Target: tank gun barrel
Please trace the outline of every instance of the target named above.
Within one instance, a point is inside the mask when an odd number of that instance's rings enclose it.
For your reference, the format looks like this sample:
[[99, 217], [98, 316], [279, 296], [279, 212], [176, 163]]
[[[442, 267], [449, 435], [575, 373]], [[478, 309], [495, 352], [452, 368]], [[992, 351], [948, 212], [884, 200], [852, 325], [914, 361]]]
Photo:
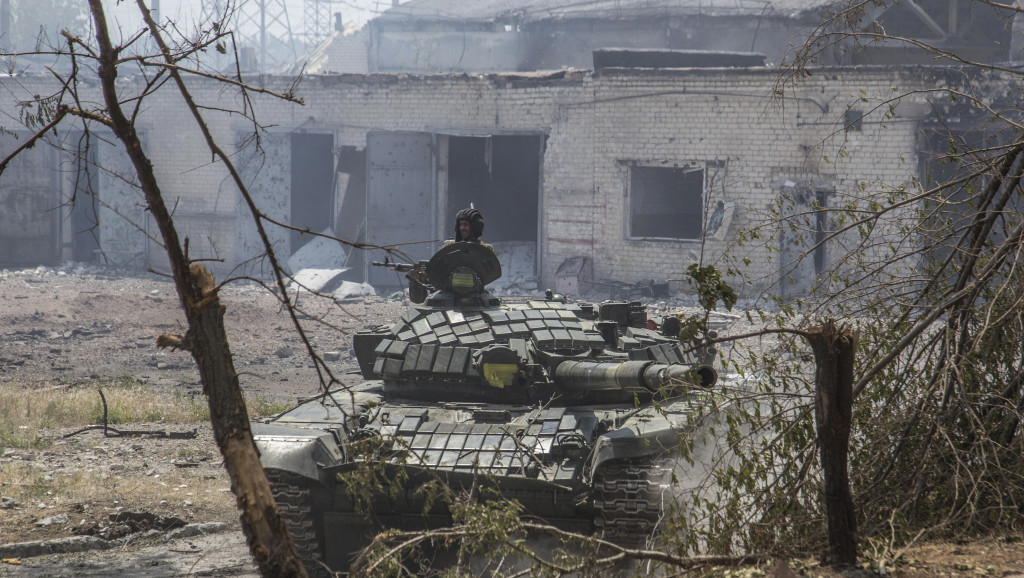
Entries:
[[554, 381], [557, 386], [572, 391], [601, 390], [619, 389], [639, 393], [648, 393], [674, 389], [682, 385], [697, 385], [701, 387], [711, 387], [717, 380], [717, 373], [711, 366], [699, 365], [666, 364], [647, 361], [604, 362], [565, 360], [557, 366], [554, 373]]

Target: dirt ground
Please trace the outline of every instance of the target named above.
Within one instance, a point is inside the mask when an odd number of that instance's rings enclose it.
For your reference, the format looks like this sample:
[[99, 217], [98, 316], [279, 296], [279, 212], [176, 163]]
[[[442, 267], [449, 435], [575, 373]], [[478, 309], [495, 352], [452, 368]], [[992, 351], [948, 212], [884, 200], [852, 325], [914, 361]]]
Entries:
[[[184, 320], [173, 284], [163, 277], [83, 266], [57, 269], [0, 270], [0, 337], [5, 345], [0, 352], [0, 383], [19, 380], [42, 384], [82, 383], [93, 377], [128, 376], [159, 386], [201, 389], [196, 369], [188, 353], [156, 348], [156, 336], [166, 333], [184, 334]], [[230, 343], [243, 388], [281, 398], [293, 398], [315, 394], [319, 379], [288, 316], [270, 291], [254, 283], [227, 285], [221, 293]], [[339, 359], [328, 363], [338, 377], [355, 368], [351, 347], [351, 333], [393, 319], [403, 311], [405, 306], [376, 297], [356, 298], [332, 306], [302, 294], [299, 306], [308, 307], [301, 321], [311, 343], [322, 354], [339, 353]]]
[[[57, 428], [39, 433], [48, 442], [40, 448], [0, 450], [0, 472], [26, 472], [31, 478], [16, 482], [39, 489], [31, 498], [0, 504], [0, 576], [257, 576], [239, 531], [233, 496], [208, 424], [193, 425], [131, 424], [130, 429], [171, 434], [164, 437], [106, 437], [97, 429], [66, 437], [78, 428]], [[184, 321], [172, 282], [156, 275], [81, 266], [0, 270], [0, 388], [27, 385], [39, 389], [84, 387], [98, 379], [130, 377], [172, 394], [201, 397], [202, 386], [189, 354], [158, 349], [154, 342], [161, 333], [184, 333]], [[231, 348], [246, 393], [288, 403], [317, 393], [320, 381], [303, 343], [273, 293], [253, 283], [227, 286], [222, 293]], [[342, 382], [357, 382], [350, 333], [396, 319], [408, 304], [361, 296], [333, 306], [305, 296], [300, 297], [307, 337]], [[907, 576], [1024, 576], [1024, 542], [1010, 538], [959, 544], [928, 544], [909, 550], [896, 574]], [[116, 548], [42, 555], [9, 546], [26, 542], [93, 540], [105, 538]], [[801, 576], [832, 576], [810, 562], [793, 561], [790, 566]], [[681, 301], [650, 304], [650, 316], [681, 308]], [[768, 569], [730, 575], [788, 575]], [[75, 494], [62, 491], [73, 478], [82, 489]], [[0, 485], [0, 496], [11, 490]]]
[[[28, 501], [0, 505], [0, 548], [15, 543], [85, 536], [113, 538], [122, 548], [45, 556], [0, 555], [0, 575], [37, 576], [65, 574], [107, 576], [245, 575], [254, 573], [238, 525], [234, 499], [208, 424], [177, 426], [144, 423], [117, 426], [126, 429], [186, 435], [198, 426], [195, 437], [105, 437], [99, 429], [64, 438], [78, 427], [40, 431], [44, 448], [0, 450], [0, 470], [27, 472], [24, 483], [40, 487], [40, 494]], [[131, 378], [149, 385], [157, 392], [203, 399], [198, 373], [188, 353], [156, 348], [156, 336], [167, 333], [184, 334], [184, 319], [171, 281], [153, 274], [75, 265], [67, 268], [0, 269], [0, 387], [28, 386], [32, 388], [68, 390], [106, 379]], [[286, 403], [318, 393], [320, 379], [292, 322], [271, 292], [256, 283], [226, 286], [221, 293], [232, 352], [246, 395]], [[332, 305], [301, 295], [302, 324], [309, 340], [337, 378], [346, 383], [359, 380], [351, 350], [351, 333], [396, 318], [406, 306], [376, 297], [359, 297]], [[222, 522], [230, 531], [164, 543], [144, 535], [171, 525]], [[69, 497], [67, 487], [95, 487], [95, 491]]]

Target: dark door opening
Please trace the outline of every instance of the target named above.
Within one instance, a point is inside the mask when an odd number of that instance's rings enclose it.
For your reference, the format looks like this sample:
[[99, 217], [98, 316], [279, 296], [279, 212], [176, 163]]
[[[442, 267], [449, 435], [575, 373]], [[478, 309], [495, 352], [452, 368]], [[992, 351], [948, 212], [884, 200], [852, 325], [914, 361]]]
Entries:
[[[352, 242], [363, 243], [366, 238], [363, 226], [366, 214], [366, 151], [352, 146], [341, 146], [338, 155], [337, 175], [338, 181], [338, 206], [335, 224], [335, 232], [338, 237]], [[364, 252], [349, 248], [347, 266], [351, 268], [347, 280], [364, 281]]]
[[543, 137], [539, 135], [503, 135], [487, 137], [449, 137], [448, 160], [448, 191], [445, 223], [451, 226], [443, 233], [446, 238], [454, 237], [454, 217], [457, 212], [473, 203], [483, 214], [485, 219], [485, 232], [483, 237], [486, 242], [521, 241], [536, 242], [538, 233], [539, 177]]
[[[334, 195], [334, 136], [329, 134], [293, 133], [291, 139], [291, 225], [298, 227], [308, 227], [311, 231], [320, 232], [333, 225]], [[313, 237], [298, 231], [291, 231], [290, 247], [293, 254]]]

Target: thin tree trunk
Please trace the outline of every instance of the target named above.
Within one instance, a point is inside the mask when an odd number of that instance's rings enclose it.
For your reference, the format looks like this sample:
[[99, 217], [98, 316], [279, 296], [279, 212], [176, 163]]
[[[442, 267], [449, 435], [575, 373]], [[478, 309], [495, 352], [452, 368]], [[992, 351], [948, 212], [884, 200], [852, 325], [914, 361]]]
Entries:
[[252, 439], [246, 407], [235, 370], [223, 322], [224, 306], [220, 303], [214, 278], [202, 265], [190, 265], [181, 245], [171, 216], [164, 202], [150, 162], [143, 150], [134, 126], [121, 109], [116, 90], [117, 56], [108, 34], [106, 20], [101, 0], [89, 0], [100, 51], [99, 76], [112, 131], [124, 145], [135, 170], [147, 202], [147, 208], [152, 214], [164, 241], [177, 291], [188, 322], [188, 333], [180, 340], [164, 338], [160, 345], [171, 345], [190, 351], [197, 364], [209, 405], [213, 430], [241, 510], [241, 522], [252, 554], [263, 576], [284, 577], [306, 577], [305, 571], [278, 511]]
[[855, 511], [849, 483], [848, 466], [848, 454], [852, 415], [853, 370], [857, 336], [844, 328], [838, 328], [833, 320], [828, 320], [821, 326], [810, 330], [806, 336], [815, 356], [816, 368], [815, 382], [816, 386], [815, 397], [816, 425], [825, 485], [825, 501], [831, 564], [838, 566], [855, 565], [857, 556]]

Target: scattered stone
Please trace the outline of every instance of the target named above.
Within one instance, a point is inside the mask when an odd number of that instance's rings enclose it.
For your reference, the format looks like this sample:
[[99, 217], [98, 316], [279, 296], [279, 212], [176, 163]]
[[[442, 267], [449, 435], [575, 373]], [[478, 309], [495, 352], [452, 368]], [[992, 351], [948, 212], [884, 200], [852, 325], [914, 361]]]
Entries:
[[187, 538], [201, 535], [210, 534], [226, 531], [228, 528], [227, 524], [220, 522], [210, 522], [206, 523], [199, 523], [189, 524], [185, 527], [168, 532], [163, 536], [163, 541], [167, 542], [182, 538]]
[[4, 496], [0, 498], [0, 509], [9, 509], [14, 508], [18, 506], [18, 502], [12, 497]]
[[325, 361], [336, 362], [334, 361], [339, 361], [341, 357], [341, 353], [338, 351], [333, 351], [329, 352], [325, 352], [324, 357]]
[[293, 355], [293, 351], [290, 347], [286, 346], [282, 346], [275, 351], [274, 355], [279, 358], [288, 358]]
[[36, 521], [34, 525], [41, 527], [47, 527], [53, 525], [63, 525], [68, 523], [69, 519], [68, 514], [58, 514], [53, 516], [52, 516]]

